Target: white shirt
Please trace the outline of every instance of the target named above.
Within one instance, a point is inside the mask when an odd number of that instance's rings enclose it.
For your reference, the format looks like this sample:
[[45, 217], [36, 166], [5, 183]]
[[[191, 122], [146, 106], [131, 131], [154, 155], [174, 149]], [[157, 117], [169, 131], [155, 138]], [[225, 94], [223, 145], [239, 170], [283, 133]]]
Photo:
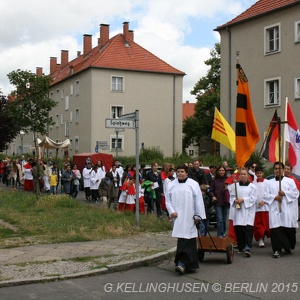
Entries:
[[[228, 190], [230, 194], [230, 210], [232, 210], [232, 214], [233, 226], [238, 225], [245, 226], [249, 225], [253, 226], [255, 217], [255, 204], [257, 196], [256, 186], [252, 183], [246, 186], [240, 185], [239, 182], [236, 183], [237, 195], [235, 189], [235, 184], [228, 185]], [[244, 202], [240, 204], [241, 208], [236, 210], [236, 205], [234, 201], [236, 198], [243, 198]]]
[[83, 176], [83, 181], [84, 187], [90, 187], [90, 181], [92, 170], [92, 168], [89, 169], [85, 167], [83, 170], [82, 174]]
[[298, 200], [299, 192], [293, 179], [285, 177], [282, 178], [281, 185], [281, 189], [286, 194], [282, 198], [281, 204], [281, 208], [282, 212], [279, 212], [279, 202], [273, 199], [278, 195], [279, 186], [279, 182], [275, 178], [266, 181], [266, 186], [263, 198], [264, 201], [268, 202], [269, 206], [269, 224], [270, 228], [284, 227], [293, 228], [298, 228], [298, 209], [295, 209], [296, 205]]
[[93, 170], [91, 174], [90, 181], [90, 188], [91, 190], [95, 190], [99, 188], [100, 182], [100, 176], [98, 172], [96, 172]]
[[185, 183], [179, 183], [178, 178], [169, 183], [168, 184], [167, 192], [165, 196], [166, 198], [166, 206], [169, 214], [176, 212], [178, 216], [172, 220], [174, 220], [174, 224], [172, 234], [173, 237], [190, 239], [198, 236], [196, 225], [195, 227], [193, 216], [198, 214], [202, 219], [206, 219], [206, 215], [201, 191], [198, 183], [192, 179], [188, 178]]

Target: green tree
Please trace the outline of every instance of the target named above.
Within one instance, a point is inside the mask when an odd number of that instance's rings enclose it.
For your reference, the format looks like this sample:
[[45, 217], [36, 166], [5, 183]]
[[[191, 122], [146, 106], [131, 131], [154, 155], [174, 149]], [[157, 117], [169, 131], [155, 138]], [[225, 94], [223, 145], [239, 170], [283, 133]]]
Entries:
[[12, 110], [20, 128], [21, 128], [26, 132], [32, 132], [34, 137], [35, 151], [36, 155], [38, 154], [37, 147], [38, 149], [37, 140], [37, 134], [45, 135], [47, 133], [47, 129], [49, 125], [53, 124], [52, 118], [48, 116], [50, 110], [57, 105], [57, 102], [49, 98], [49, 89], [51, 82], [51, 77], [43, 75], [39, 76], [31, 72], [18, 69], [18, 70], [12, 72], [7, 75], [11, 84], [15, 86], [16, 90], [11, 93], [14, 99], [12, 102]]
[[206, 137], [211, 135], [215, 106], [219, 108], [220, 106], [220, 44], [216, 42], [214, 49], [210, 53], [210, 58], [204, 62], [210, 67], [205, 77], [200, 78], [191, 92], [191, 94], [196, 96], [197, 102], [195, 105], [195, 111], [194, 115], [185, 119], [183, 123], [183, 147], [187, 148], [190, 144], [195, 143], [199, 146], [201, 141]]
[[1, 152], [7, 149], [9, 143], [12, 142], [19, 132], [18, 122], [16, 122], [15, 118], [11, 112], [10, 109], [10, 100], [6, 97], [0, 92], [0, 121], [1, 119], [0, 126], [0, 152]]

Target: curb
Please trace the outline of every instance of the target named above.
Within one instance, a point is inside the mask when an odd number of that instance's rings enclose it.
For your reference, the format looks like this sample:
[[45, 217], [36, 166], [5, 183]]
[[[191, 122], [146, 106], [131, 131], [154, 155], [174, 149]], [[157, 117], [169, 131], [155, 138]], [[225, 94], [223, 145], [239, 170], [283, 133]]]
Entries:
[[154, 265], [164, 260], [169, 259], [174, 255], [176, 251], [176, 247], [171, 248], [171, 249], [138, 259], [134, 260], [126, 261], [114, 264], [110, 264], [105, 267], [98, 269], [82, 272], [57, 276], [52, 276], [40, 278], [33, 278], [13, 280], [4, 281], [0, 282], [0, 288], [7, 287], [23, 285], [37, 283], [41, 283], [52, 282], [71, 279], [81, 278], [100, 275], [122, 271], [124, 271], [135, 268], [147, 266]]

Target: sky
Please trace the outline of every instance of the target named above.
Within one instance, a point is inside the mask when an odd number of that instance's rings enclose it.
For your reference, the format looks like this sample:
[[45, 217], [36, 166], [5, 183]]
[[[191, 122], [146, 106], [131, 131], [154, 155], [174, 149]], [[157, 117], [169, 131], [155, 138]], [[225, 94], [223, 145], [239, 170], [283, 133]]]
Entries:
[[9, 84], [7, 74], [18, 69], [35, 72], [37, 67], [42, 67], [45, 74], [49, 74], [50, 57], [57, 57], [58, 63], [60, 63], [61, 50], [69, 50], [69, 61], [75, 58], [78, 51], [83, 51], [83, 34], [93, 34], [93, 47], [97, 46], [97, 40], [99, 36], [99, 24], [110, 24], [110, 38], [119, 33], [123, 33], [123, 22], [129, 22], [129, 29], [134, 31], [134, 41], [174, 67], [186, 73], [183, 80], [183, 101], [195, 102], [195, 96], [189, 93], [201, 77], [206, 76], [208, 69], [204, 62], [210, 57], [210, 52], [214, 47], [215, 43], [220, 42], [219, 33], [214, 31], [216, 27], [229, 21], [254, 4], [258, 0], [124, 0], [53, 0], [49, 1], [37, 0], [1, 0], [0, 5], [1, 16], [0, 21], [0, 91], [5, 95], [15, 88]]

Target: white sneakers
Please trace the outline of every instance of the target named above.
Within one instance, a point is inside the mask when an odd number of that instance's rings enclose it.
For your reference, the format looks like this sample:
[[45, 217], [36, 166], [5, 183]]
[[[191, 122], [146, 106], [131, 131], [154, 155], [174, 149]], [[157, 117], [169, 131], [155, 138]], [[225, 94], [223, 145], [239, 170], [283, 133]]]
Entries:
[[259, 247], [261, 248], [265, 247], [265, 246], [263, 238], [261, 238], [258, 243]]

